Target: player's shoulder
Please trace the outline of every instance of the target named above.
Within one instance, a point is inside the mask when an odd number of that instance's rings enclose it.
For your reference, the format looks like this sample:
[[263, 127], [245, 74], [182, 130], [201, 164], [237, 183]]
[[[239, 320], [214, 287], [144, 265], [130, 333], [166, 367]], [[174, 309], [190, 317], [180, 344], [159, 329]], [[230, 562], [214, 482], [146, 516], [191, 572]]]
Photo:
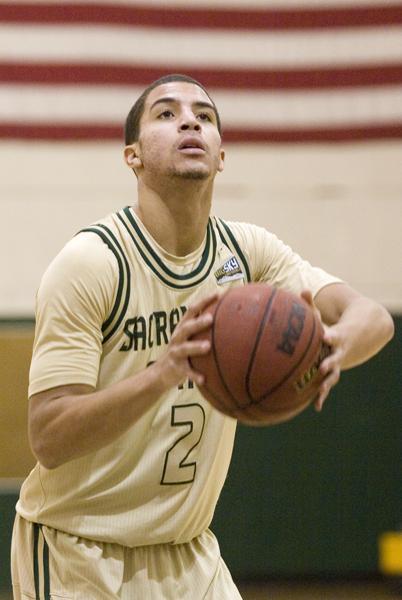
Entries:
[[233, 237], [239, 244], [247, 246], [250, 244], [255, 244], [259, 240], [264, 240], [265, 244], [269, 238], [275, 237], [272, 233], [265, 228], [256, 224], [248, 222], [229, 220], [214, 216], [214, 220], [217, 228], [221, 236]]
[[77, 267], [85, 268], [86, 267], [95, 267], [110, 262], [110, 257], [107, 246], [100, 236], [95, 233], [91, 227], [79, 231], [67, 242], [54, 259], [53, 263], [61, 264], [68, 268], [70, 264], [72, 268]]
[[80, 239], [87, 240], [87, 244], [92, 241], [94, 249], [100, 242], [110, 249], [111, 243], [118, 246], [121, 242], [122, 234], [122, 226], [119, 217], [121, 211], [111, 213], [95, 221], [79, 230], [74, 237]]
[[68, 254], [72, 255], [77, 254], [86, 262], [96, 261], [96, 263], [104, 261], [105, 257], [109, 262], [120, 262], [120, 258], [124, 253], [124, 227], [121, 220], [120, 215], [123, 211], [117, 211], [109, 214], [97, 220], [77, 231], [70, 241], [66, 245], [64, 251]]
[[96, 278], [100, 276], [112, 276], [116, 272], [118, 267], [115, 254], [109, 250], [111, 249], [107, 242], [107, 233], [103, 234], [104, 228], [113, 223], [113, 221], [110, 217], [106, 217], [76, 232], [64, 245], [59, 251], [50, 263], [43, 276], [43, 280], [49, 279], [54, 283], [60, 281], [88, 278]]

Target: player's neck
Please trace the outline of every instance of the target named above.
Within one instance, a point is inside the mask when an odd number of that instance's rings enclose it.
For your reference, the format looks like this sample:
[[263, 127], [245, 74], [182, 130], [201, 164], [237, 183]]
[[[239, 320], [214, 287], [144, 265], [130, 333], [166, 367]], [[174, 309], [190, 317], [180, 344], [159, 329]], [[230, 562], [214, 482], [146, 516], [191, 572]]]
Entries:
[[144, 186], [139, 186], [138, 203], [133, 207], [136, 213], [154, 239], [169, 253], [178, 256], [184, 256], [194, 251], [201, 245], [205, 235], [211, 206], [212, 186], [199, 186], [197, 190], [194, 186], [180, 186], [180, 189], [175, 188], [174, 193], [168, 193], [165, 189], [163, 195], [159, 192]]

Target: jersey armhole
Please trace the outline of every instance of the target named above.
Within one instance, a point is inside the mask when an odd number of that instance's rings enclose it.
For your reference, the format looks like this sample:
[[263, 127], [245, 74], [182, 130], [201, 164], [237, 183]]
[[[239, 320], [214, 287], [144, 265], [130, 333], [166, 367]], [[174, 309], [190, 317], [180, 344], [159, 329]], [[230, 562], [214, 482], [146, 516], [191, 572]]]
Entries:
[[249, 265], [234, 235], [227, 223], [221, 219], [215, 218], [217, 229], [220, 237], [222, 241], [227, 247], [236, 257], [242, 266], [242, 271], [246, 274], [247, 283], [251, 283], [251, 274]]
[[114, 255], [116, 259], [118, 267], [119, 278], [116, 296], [115, 300], [109, 315], [104, 322], [101, 329], [103, 338], [102, 343], [106, 343], [113, 335], [120, 325], [126, 313], [129, 302], [131, 286], [131, 277], [129, 264], [125, 255], [123, 248], [112, 231], [106, 226], [102, 224], [95, 224], [90, 227], [82, 229], [77, 233], [88, 232], [96, 234], [107, 246]]

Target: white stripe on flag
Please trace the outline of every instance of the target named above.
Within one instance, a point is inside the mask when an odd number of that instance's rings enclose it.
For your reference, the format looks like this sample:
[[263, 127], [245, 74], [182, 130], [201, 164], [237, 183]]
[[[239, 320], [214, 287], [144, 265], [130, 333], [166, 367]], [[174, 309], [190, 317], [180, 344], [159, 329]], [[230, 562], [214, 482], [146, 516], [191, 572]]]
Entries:
[[[258, 92], [250, 93], [238, 90], [234, 95], [232, 91], [209, 90], [220, 112], [224, 128], [271, 127], [295, 128], [346, 125], [387, 124], [402, 120], [402, 86], [391, 86], [378, 89], [366, 88], [324, 91], [290, 92]], [[123, 126], [126, 115], [143, 88], [136, 87], [90, 86], [49, 86], [9, 85], [1, 90], [0, 119], [3, 123], [11, 122], [32, 123], [101, 123], [111, 123]]]
[[37, 25], [33, 26], [4, 24], [0, 26], [0, 61], [40, 61], [77, 63], [87, 61], [129, 64], [167, 65], [172, 64], [188, 68], [199, 66], [271, 68], [298, 68], [312, 66], [346, 66], [376, 64], [390, 64], [402, 60], [402, 26], [355, 29], [301, 31], [263, 32], [169, 29], [137, 27], [130, 28], [111, 26], [92, 26], [80, 25], [64, 26]]

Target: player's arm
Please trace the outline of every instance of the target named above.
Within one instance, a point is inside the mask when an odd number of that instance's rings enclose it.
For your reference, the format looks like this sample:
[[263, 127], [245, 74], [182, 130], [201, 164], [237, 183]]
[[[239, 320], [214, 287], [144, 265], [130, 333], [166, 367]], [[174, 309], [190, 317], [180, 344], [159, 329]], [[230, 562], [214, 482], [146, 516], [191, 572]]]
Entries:
[[380, 351], [393, 336], [394, 330], [393, 320], [387, 310], [377, 302], [360, 294], [348, 285], [344, 283], [335, 283], [322, 288], [316, 295], [313, 302], [320, 312], [325, 328], [324, 341], [332, 347], [332, 352], [323, 362], [320, 369], [325, 378], [320, 389], [320, 394], [315, 405], [319, 411], [330, 390], [338, 382], [341, 371], [358, 365], [366, 361]]
[[89, 385], [67, 385], [55, 387], [31, 396], [29, 404], [29, 434], [31, 446], [38, 461], [47, 468], [54, 468], [70, 460], [97, 450], [112, 442], [132, 426], [165, 392], [189, 378], [199, 384], [203, 382], [202, 375], [192, 370], [188, 358], [209, 352], [209, 341], [191, 341], [190, 337], [210, 326], [212, 321], [211, 314], [200, 315], [202, 309], [216, 297], [212, 295], [190, 307], [176, 328], [166, 351], [158, 361], [142, 371], [105, 389], [96, 391]]

